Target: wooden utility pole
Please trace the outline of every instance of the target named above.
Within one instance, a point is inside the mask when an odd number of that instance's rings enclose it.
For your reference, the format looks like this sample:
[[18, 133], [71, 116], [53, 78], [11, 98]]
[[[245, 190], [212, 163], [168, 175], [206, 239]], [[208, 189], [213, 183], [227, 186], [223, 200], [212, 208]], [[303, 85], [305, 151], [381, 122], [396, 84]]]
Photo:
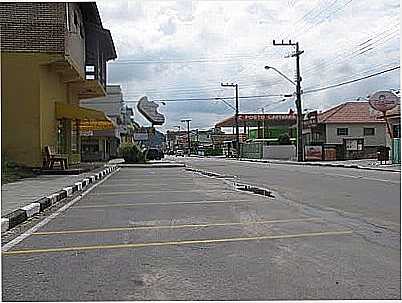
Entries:
[[239, 125], [238, 121], [239, 111], [238, 92], [238, 84], [236, 84], [230, 83], [232, 84], [225, 83], [227, 84], [221, 83], [221, 86], [224, 87], [235, 87], [235, 95], [236, 99], [235, 112], [235, 117], [236, 135], [236, 157], [239, 158], [240, 156], [240, 148], [239, 129]]
[[188, 155], [189, 157], [191, 152], [191, 148], [190, 131], [190, 123], [191, 119], [182, 119], [181, 122], [186, 122], [187, 124], [187, 129], [188, 145]]

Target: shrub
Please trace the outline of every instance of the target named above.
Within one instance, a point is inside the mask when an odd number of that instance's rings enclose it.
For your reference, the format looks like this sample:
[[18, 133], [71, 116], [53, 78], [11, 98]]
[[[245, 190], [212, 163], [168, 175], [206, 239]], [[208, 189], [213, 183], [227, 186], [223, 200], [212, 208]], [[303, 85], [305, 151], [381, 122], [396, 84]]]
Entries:
[[223, 150], [221, 148], [218, 148], [214, 149], [206, 149], [205, 152], [205, 156], [216, 156], [223, 155]]
[[288, 134], [282, 134], [278, 136], [278, 144], [281, 145], [290, 145], [291, 143], [290, 138]]
[[143, 152], [137, 144], [129, 143], [124, 143], [120, 145], [119, 150], [120, 155], [123, 157], [126, 163], [145, 163], [145, 156]]

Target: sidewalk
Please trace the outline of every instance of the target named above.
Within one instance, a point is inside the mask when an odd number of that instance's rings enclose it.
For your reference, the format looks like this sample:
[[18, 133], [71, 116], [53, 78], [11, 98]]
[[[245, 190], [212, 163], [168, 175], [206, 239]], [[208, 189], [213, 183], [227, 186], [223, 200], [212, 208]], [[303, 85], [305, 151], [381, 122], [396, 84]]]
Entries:
[[[6, 215], [31, 203], [61, 190], [66, 187], [71, 186], [80, 181], [91, 176], [96, 172], [101, 171], [105, 167], [101, 167], [92, 171], [76, 175], [41, 175], [36, 177], [23, 179], [12, 183], [8, 183], [1, 186], [1, 210], [2, 216]], [[113, 162], [108, 164], [114, 164]]]
[[372, 170], [386, 171], [399, 172], [401, 171], [401, 164], [381, 164], [375, 159], [348, 160], [342, 161], [319, 161], [301, 162], [286, 160], [264, 159], [255, 159], [241, 158], [240, 161], [245, 161], [266, 163], [281, 164], [303, 165], [320, 166], [338, 167], [349, 168]]

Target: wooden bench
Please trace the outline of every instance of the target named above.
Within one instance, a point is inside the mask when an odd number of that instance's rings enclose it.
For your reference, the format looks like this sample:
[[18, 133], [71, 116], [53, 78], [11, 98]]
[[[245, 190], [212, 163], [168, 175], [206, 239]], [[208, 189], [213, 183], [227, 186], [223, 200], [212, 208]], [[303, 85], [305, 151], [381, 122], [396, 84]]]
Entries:
[[44, 166], [47, 168], [53, 169], [54, 164], [55, 162], [59, 162], [62, 169], [67, 169], [68, 167], [68, 158], [59, 154], [55, 153], [54, 147], [50, 146], [46, 146], [44, 147], [45, 151], [45, 157]]

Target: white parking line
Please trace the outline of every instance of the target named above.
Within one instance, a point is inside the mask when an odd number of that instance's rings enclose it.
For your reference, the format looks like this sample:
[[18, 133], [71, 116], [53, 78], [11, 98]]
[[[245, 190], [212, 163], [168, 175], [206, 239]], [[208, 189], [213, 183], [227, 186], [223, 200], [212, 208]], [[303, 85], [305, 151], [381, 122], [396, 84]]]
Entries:
[[[93, 186], [65, 205], [52, 214], [48, 217], [43, 220], [30, 229], [9, 242], [3, 246], [1, 250], [3, 253], [7, 251], [25, 239], [30, 236], [40, 228], [48, 223], [62, 213], [69, 208], [78, 201], [88, 194], [99, 185], [106, 181], [109, 177], [113, 176], [113, 172], [98, 183]], [[119, 171], [119, 168], [114, 171], [116, 172]]]

